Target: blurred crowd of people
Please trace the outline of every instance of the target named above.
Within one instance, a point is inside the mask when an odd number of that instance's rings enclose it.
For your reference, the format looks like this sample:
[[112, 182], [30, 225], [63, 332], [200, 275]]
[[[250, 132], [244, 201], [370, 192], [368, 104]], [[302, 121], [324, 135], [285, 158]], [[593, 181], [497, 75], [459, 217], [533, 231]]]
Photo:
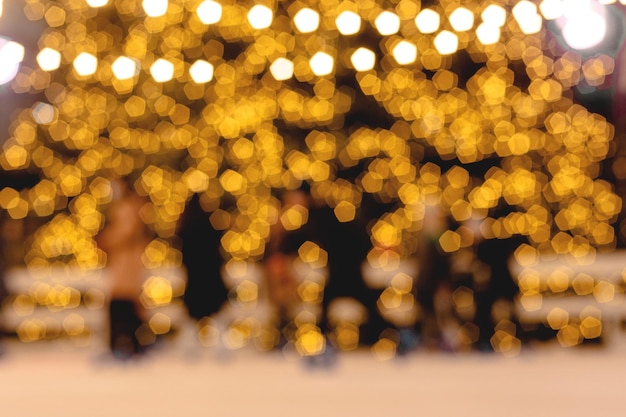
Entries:
[[[271, 229], [263, 257], [255, 261], [258, 276], [255, 299], [267, 306], [264, 324], [272, 329], [264, 345], [264, 349], [280, 349], [296, 342], [304, 327], [315, 330], [318, 342], [304, 347], [304, 354], [315, 355], [329, 349], [351, 350], [361, 346], [372, 346], [383, 337], [393, 341], [399, 354], [422, 348], [448, 351], [469, 350], [492, 350], [491, 339], [499, 322], [514, 320], [512, 303], [517, 287], [509, 273], [507, 262], [512, 252], [520, 242], [483, 239], [477, 222], [467, 221], [463, 229], [473, 243], [450, 252], [442, 250], [439, 239], [446, 230], [457, 227], [435, 206], [428, 208], [412, 254], [403, 254], [394, 267], [382, 267], [373, 260], [372, 220], [378, 218], [387, 208], [377, 202], [363, 203], [359, 217], [347, 222], [339, 221], [330, 207], [316, 204], [306, 187], [283, 191], [277, 196], [281, 203], [279, 215]], [[142, 286], [149, 274], [141, 258], [155, 234], [143, 221], [148, 200], [136, 193], [131, 183], [125, 179], [112, 180], [112, 200], [108, 207], [104, 227], [96, 237], [97, 245], [107, 254], [108, 322], [108, 347], [115, 358], [124, 359], [140, 356], [145, 352], [146, 309], [141, 300]], [[189, 322], [194, 323], [199, 332], [201, 324], [219, 315], [233, 303], [235, 294], [224, 267], [228, 263], [221, 242], [223, 232], [214, 227], [198, 196], [194, 195], [188, 203], [178, 226], [176, 241], [181, 251], [186, 283], [183, 300]], [[281, 216], [290, 211], [299, 213], [295, 222], [280, 221]], [[0, 285], [0, 297], [8, 292]], [[6, 236], [16, 235], [8, 230]]]
[[[483, 239], [477, 222], [468, 221], [464, 230], [471, 231], [473, 244], [446, 254], [439, 243], [440, 236], [453, 225], [435, 206], [428, 210], [415, 252], [400, 259], [395, 268], [378, 268], [372, 264], [371, 222], [386, 208], [376, 202], [362, 205], [363, 214], [350, 222], [340, 222], [331, 208], [316, 205], [307, 188], [300, 189], [283, 191], [281, 195], [281, 214], [295, 209], [305, 215], [302, 224], [292, 225], [277, 220], [272, 226], [263, 258], [258, 262], [262, 270], [259, 294], [270, 306], [269, 321], [276, 331], [272, 347], [279, 348], [295, 341], [303, 324], [315, 326], [326, 341], [325, 347], [342, 349], [338, 328], [349, 323], [359, 341], [350, 345], [371, 346], [383, 337], [392, 338], [400, 354], [421, 348], [451, 351], [474, 349], [484, 351], [492, 350], [491, 339], [499, 322], [514, 321], [513, 300], [518, 288], [510, 275], [507, 263], [511, 254], [520, 242], [513, 239], [505, 241]], [[209, 216], [202, 208], [198, 198], [194, 197], [189, 203], [179, 228], [183, 260], [187, 273], [187, 285], [184, 300], [191, 317], [199, 321], [216, 314], [228, 304], [232, 294], [224, 280], [224, 260], [220, 244], [221, 232], [212, 227]], [[324, 252], [323, 267], [317, 270], [303, 262], [303, 249], [308, 245]]]

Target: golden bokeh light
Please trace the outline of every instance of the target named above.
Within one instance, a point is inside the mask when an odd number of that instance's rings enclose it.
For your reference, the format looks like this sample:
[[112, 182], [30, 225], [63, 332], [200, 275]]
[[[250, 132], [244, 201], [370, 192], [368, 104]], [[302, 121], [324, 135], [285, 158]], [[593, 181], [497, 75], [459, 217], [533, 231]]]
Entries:
[[330, 55], [324, 52], [318, 52], [310, 58], [309, 64], [313, 73], [318, 76], [323, 76], [331, 74], [333, 72], [335, 63], [334, 62], [334, 58]]
[[312, 9], [308, 8], [302, 8], [294, 15], [293, 20], [294, 24], [298, 30], [302, 33], [310, 33], [315, 31], [318, 29], [320, 22], [320, 16], [318, 12]]
[[420, 31], [425, 34], [430, 34], [435, 32], [439, 29], [441, 17], [435, 10], [431, 9], [424, 9], [415, 17], [415, 23]]
[[247, 15], [248, 20], [251, 26], [255, 29], [265, 29], [271, 26], [273, 18], [273, 13], [271, 9], [263, 5], [257, 4], [250, 9]]
[[408, 65], [413, 63], [416, 61], [418, 52], [417, 47], [413, 44], [405, 40], [402, 40], [395, 45], [393, 49], [393, 54], [394, 58], [398, 64], [403, 65]]
[[449, 20], [452, 27], [456, 32], [462, 32], [469, 31], [474, 25], [474, 15], [472, 11], [464, 7], [459, 7], [452, 12], [449, 17]]
[[458, 37], [455, 33], [445, 30], [437, 35], [434, 40], [434, 44], [438, 52], [442, 55], [450, 55], [457, 52], [459, 43]]
[[74, 68], [78, 75], [83, 76], [89, 76], [94, 74], [97, 70], [98, 62], [97, 58], [93, 55], [85, 52], [81, 52], [75, 59], [73, 63]]
[[87, 4], [92, 7], [95, 8], [106, 6], [109, 2], [109, 0], [86, 0]]
[[376, 28], [381, 35], [386, 36], [392, 35], [396, 33], [400, 30], [401, 21], [398, 15], [389, 11], [382, 11], [376, 18], [374, 22]]
[[156, 60], [150, 68], [150, 72], [152, 76], [156, 82], [163, 83], [169, 81], [173, 78], [174, 74], [174, 64], [164, 59], [160, 58]]
[[270, 66], [270, 71], [276, 80], [281, 81], [287, 80], [293, 77], [294, 71], [294, 63], [286, 58], [280, 57], [273, 62]]
[[198, 84], [204, 84], [211, 81], [213, 79], [214, 71], [214, 66], [210, 63], [204, 60], [198, 60], [193, 63], [189, 69], [189, 73], [194, 82]]
[[360, 15], [352, 11], [347, 10], [340, 13], [337, 17], [335, 21], [338, 31], [343, 35], [353, 35], [357, 33], [361, 30], [362, 21]]
[[47, 71], [53, 71], [59, 68], [61, 61], [61, 54], [59, 51], [46, 47], [41, 50], [37, 55], [37, 61], [42, 70]]
[[152, 17], [159, 17], [165, 15], [167, 12], [169, 4], [168, 0], [142, 0], [142, 6], [147, 16]]
[[215, 1], [211, 0], [206, 0], [199, 4], [196, 10], [197, 15], [201, 22], [208, 25], [218, 23], [222, 16], [223, 9], [221, 4]]
[[131, 58], [122, 56], [116, 59], [113, 63], [111, 68], [116, 78], [120, 80], [126, 80], [132, 78], [137, 75], [138, 69], [137, 62]]
[[369, 49], [362, 47], [360, 47], [352, 54], [350, 59], [356, 71], [368, 71], [374, 68], [376, 61], [376, 56], [374, 52]]

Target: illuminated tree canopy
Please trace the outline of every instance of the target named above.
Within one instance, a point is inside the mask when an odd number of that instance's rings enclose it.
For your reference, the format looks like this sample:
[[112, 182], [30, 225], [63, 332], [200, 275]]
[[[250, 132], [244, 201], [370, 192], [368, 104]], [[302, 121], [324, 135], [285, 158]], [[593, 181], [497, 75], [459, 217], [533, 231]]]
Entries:
[[[411, 255], [428, 206], [440, 206], [454, 225], [440, 244], [449, 253], [472, 243], [463, 223], [474, 219], [487, 239], [504, 239], [518, 234], [528, 239], [523, 251], [567, 254], [581, 260], [615, 244], [614, 222], [621, 209], [621, 201], [607, 181], [599, 179], [600, 163], [608, 156], [614, 132], [612, 124], [574, 102], [573, 88], [582, 82], [600, 87], [615, 68], [614, 59], [602, 53], [588, 58], [559, 46], [544, 27], [551, 11], [527, 1], [468, 2], [403, 0], [375, 1], [280, 1], [242, 2], [231, 0], [27, 0], [24, 13], [32, 20], [43, 19], [49, 27], [41, 36], [36, 59], [27, 60], [11, 86], [18, 93], [40, 93], [40, 100], [17, 117], [0, 156], [2, 170], [37, 173], [40, 179], [34, 187], [19, 191], [8, 186], [0, 191], [0, 206], [13, 218], [36, 216], [50, 220], [37, 232], [26, 261], [33, 265], [48, 265], [59, 260], [85, 268], [101, 267], [102, 259], [92, 239], [104, 222], [102, 211], [110, 197], [109, 177], [131, 176], [139, 193], [149, 196], [154, 209], [145, 217], [164, 242], [175, 234], [175, 226], [190, 196], [197, 192], [215, 227], [225, 231], [222, 246], [232, 259], [257, 259], [263, 255], [271, 224], [276, 222], [280, 203], [273, 192], [309, 184], [314, 200], [333, 209], [339, 222], [349, 222], [357, 218], [365, 195], [390, 209], [370, 224], [371, 242], [376, 253], [394, 252], [397, 258]], [[168, 245], [159, 245], [158, 262], [172, 261]]]

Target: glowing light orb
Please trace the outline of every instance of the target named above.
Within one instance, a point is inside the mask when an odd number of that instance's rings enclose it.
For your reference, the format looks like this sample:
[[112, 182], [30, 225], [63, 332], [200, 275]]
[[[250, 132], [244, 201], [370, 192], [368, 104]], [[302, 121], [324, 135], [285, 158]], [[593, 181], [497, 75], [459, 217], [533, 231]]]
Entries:
[[296, 13], [293, 19], [294, 24], [298, 30], [303, 33], [309, 33], [313, 32], [318, 29], [320, 21], [320, 17], [319, 13], [309, 8], [303, 8]]
[[333, 57], [326, 53], [322, 52], [318, 52], [311, 58], [309, 63], [312, 71], [315, 75], [320, 76], [328, 75], [332, 73], [334, 68], [334, 61]]
[[24, 47], [20, 44], [16, 42], [10, 41], [8, 39], [0, 37], [0, 85], [8, 83], [16, 76], [20, 66], [20, 64], [23, 60], [24, 56]]
[[294, 70], [294, 62], [282, 57], [277, 59], [272, 63], [270, 67], [270, 71], [272, 75], [276, 80], [281, 81], [289, 79], [293, 76]]
[[149, 17], [157, 17], [165, 15], [167, 13], [168, 5], [168, 0], [143, 0], [142, 5], [144, 10]]
[[222, 6], [218, 2], [211, 0], [206, 0], [200, 4], [196, 10], [198, 17], [202, 23], [207, 24], [214, 24], [220, 21], [222, 14]]
[[375, 26], [378, 31], [381, 35], [386, 36], [394, 34], [399, 31], [401, 22], [399, 16], [394, 13], [388, 11], [384, 11], [378, 15], [375, 20]]
[[273, 11], [266, 6], [260, 5], [254, 5], [250, 10], [247, 15], [249, 23], [253, 28], [258, 30], [267, 28], [271, 26], [273, 19]]
[[59, 68], [61, 61], [61, 53], [53, 49], [46, 47], [39, 52], [36, 59], [41, 69], [45, 71], [53, 71]]
[[190, 75], [195, 83], [199, 84], [203, 84], [208, 82], [213, 79], [214, 71], [214, 66], [210, 63], [206, 61], [202, 60], [198, 60], [190, 67], [189, 71]]
[[506, 23], [506, 10], [502, 6], [491, 4], [481, 13], [481, 17], [484, 23], [486, 23], [492, 26], [501, 27]]
[[607, 22], [605, 18], [601, 13], [604, 9], [594, 9], [591, 2], [569, 0], [563, 4], [563, 15], [566, 20], [562, 30], [563, 37], [569, 46], [574, 49], [581, 50], [587, 49], [595, 46], [602, 42], [606, 35], [607, 29]]
[[150, 72], [154, 80], [160, 83], [163, 83], [169, 81], [173, 78], [174, 72], [174, 65], [170, 62], [164, 59], [159, 59], [154, 62], [150, 68]]
[[453, 11], [450, 15], [449, 20], [452, 27], [455, 31], [460, 32], [468, 31], [473, 27], [474, 23], [474, 14], [468, 9], [463, 7], [459, 7]]
[[436, 32], [439, 28], [441, 19], [439, 14], [435, 11], [431, 9], [424, 9], [416, 16], [415, 21], [417, 27], [421, 33], [428, 34]]
[[561, 0], [543, 0], [539, 5], [540, 12], [546, 20], [553, 20], [558, 18], [562, 16], [563, 12], [563, 5]]
[[458, 43], [459, 43], [457, 35], [449, 31], [445, 30], [437, 35], [434, 40], [434, 45], [438, 52], [442, 55], [449, 55], [455, 53], [458, 49]]
[[54, 107], [47, 103], [39, 102], [33, 107], [32, 111], [33, 119], [39, 124], [48, 124], [53, 122], [56, 116], [56, 112]]
[[490, 24], [483, 22], [478, 27], [476, 31], [476, 35], [479, 41], [484, 45], [492, 45], [498, 42], [500, 38], [501, 34], [500, 27]]
[[606, 20], [597, 13], [591, 12], [585, 15], [581, 15], [568, 19], [562, 30], [563, 36], [567, 44], [574, 49], [581, 50], [587, 49], [595, 46], [602, 42], [605, 37], [607, 29]]
[[97, 8], [102, 7], [108, 4], [109, 0], [86, 0], [87, 4], [91, 7], [93, 8]]
[[98, 62], [97, 58], [93, 55], [85, 52], [82, 52], [77, 56], [73, 62], [73, 66], [77, 74], [81, 76], [87, 76], [91, 75], [95, 73], [97, 69]]
[[522, 32], [528, 35], [538, 33], [541, 29], [543, 25], [543, 19], [538, 13], [537, 6], [533, 3], [526, 0], [522, 0], [513, 7], [512, 12]]
[[349, 11], [344, 11], [337, 17], [335, 22], [337, 26], [338, 31], [343, 35], [351, 35], [355, 34], [359, 32], [361, 28], [361, 17], [356, 13]]
[[116, 78], [120, 80], [124, 80], [132, 78], [137, 74], [138, 70], [137, 62], [134, 60], [128, 57], [121, 56], [116, 59], [112, 65], [112, 70]]
[[374, 68], [375, 64], [376, 56], [374, 52], [364, 47], [359, 47], [351, 56], [351, 62], [354, 67], [357, 71], [368, 71]]
[[397, 63], [401, 65], [407, 65], [411, 64], [415, 62], [417, 58], [417, 47], [409, 41], [403, 40], [398, 43], [392, 50], [392, 54]]

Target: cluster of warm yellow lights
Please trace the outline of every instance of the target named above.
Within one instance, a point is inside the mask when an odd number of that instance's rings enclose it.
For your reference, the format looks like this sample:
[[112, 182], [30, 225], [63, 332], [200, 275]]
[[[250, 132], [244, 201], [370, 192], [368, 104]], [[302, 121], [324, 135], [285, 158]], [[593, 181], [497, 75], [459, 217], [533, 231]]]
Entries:
[[[614, 128], [601, 117], [573, 103], [572, 88], [583, 82], [600, 87], [615, 68], [614, 60], [605, 54], [589, 58], [549, 48], [543, 22], [559, 17], [556, 1], [468, 3], [444, 0], [424, 9], [418, 0], [341, 2], [333, 0], [251, 4], [225, 0], [28, 0], [24, 10], [31, 20], [43, 19], [50, 26], [41, 37], [35, 64], [24, 66], [11, 85], [16, 92], [42, 93], [40, 102], [16, 115], [0, 157], [3, 170], [28, 170], [40, 173], [41, 181], [28, 190], [0, 189], [0, 207], [16, 220], [31, 215], [51, 219], [36, 234], [26, 260], [29, 266], [73, 265], [84, 269], [101, 268], [104, 258], [92, 240], [104, 223], [103, 211], [112, 197], [108, 177], [130, 175], [138, 192], [151, 198], [151, 209], [144, 216], [163, 242], [175, 235], [176, 225], [191, 194], [198, 193], [214, 227], [225, 232], [221, 242], [229, 260], [254, 262], [263, 256], [272, 223], [297, 224], [305, 214], [295, 211], [283, 217], [274, 189], [295, 189], [308, 181], [314, 201], [332, 208], [338, 221], [347, 223], [358, 217], [365, 193], [394, 208], [369, 224], [372, 247], [368, 260], [373, 266], [392, 270], [415, 252], [427, 209], [437, 205], [455, 226], [441, 235], [439, 243], [449, 254], [473, 244], [465, 222], [477, 221], [485, 238], [502, 239], [523, 234], [536, 250], [587, 259], [598, 249], [615, 245], [614, 221], [622, 205], [609, 184], [598, 179], [600, 164], [608, 154]], [[390, 120], [388, 126], [371, 126], [367, 115], [356, 121], [350, 115], [365, 95], [371, 114], [382, 114]], [[465, 65], [455, 66], [458, 51], [479, 68], [470, 75]], [[158, 246], [163, 262], [181, 263], [169, 249]], [[317, 335], [305, 332], [308, 346], [319, 346]], [[516, 343], [504, 329], [498, 344]], [[486, 162], [492, 168], [474, 173], [476, 162]], [[525, 75], [510, 69], [515, 62], [524, 64]], [[156, 304], [164, 287], [155, 284]], [[509, 214], [500, 215], [501, 206], [510, 207]], [[358, 175], [342, 175], [359, 167]]]
[[609, 271], [599, 271], [592, 275], [587, 271], [578, 271], [570, 266], [564, 265], [551, 269], [539, 268], [538, 263], [540, 256], [536, 249], [526, 245], [522, 245], [516, 250], [515, 257], [521, 268], [516, 278], [520, 291], [519, 303], [526, 312], [535, 312], [545, 308], [543, 303], [549, 303], [553, 300], [559, 300], [565, 295], [578, 296], [588, 304], [579, 311], [575, 313], [575, 305], [561, 304], [557, 302], [555, 306], [549, 309], [543, 321], [545, 325], [557, 332], [557, 339], [562, 346], [566, 347], [575, 346], [589, 339], [597, 339], [603, 335], [603, 315], [611, 316], [610, 308], [620, 304], [623, 297], [626, 280], [626, 271], [615, 268]]
[[[415, 27], [423, 34], [435, 34], [433, 44], [440, 55], [451, 55], [459, 50], [459, 34], [475, 29], [475, 36], [483, 45], [493, 45], [499, 41], [502, 27], [507, 23], [507, 11], [502, 5], [490, 4], [480, 14], [482, 22], [476, 25], [474, 12], [466, 7], [460, 6], [448, 12], [449, 29], [440, 30], [442, 18], [441, 13], [432, 8], [422, 9], [414, 18]], [[560, 0], [544, 0], [539, 8], [532, 2], [524, 0], [516, 3], [512, 10], [512, 15], [524, 34], [537, 34], [542, 28], [544, 20], [553, 20], [561, 16], [565, 7]], [[381, 10], [371, 22], [381, 36], [391, 36], [400, 32], [402, 23], [406, 23], [408, 10], [402, 16], [389, 10]], [[362, 29], [363, 19], [355, 4], [352, 10], [345, 10], [337, 14], [334, 22], [339, 33], [345, 36], [357, 35]], [[301, 7], [293, 16], [293, 24], [300, 33], [312, 33], [319, 29], [321, 19], [319, 12], [308, 7]], [[275, 12], [268, 6], [258, 4], [251, 7], [246, 15], [248, 24], [255, 30], [262, 30], [271, 27]], [[195, 10], [198, 19], [205, 25], [218, 24], [222, 18], [223, 8], [218, 1], [206, 0], [198, 4]], [[414, 44], [406, 40], [400, 40], [390, 49], [398, 65], [409, 65], [415, 62], [418, 56], [418, 50]], [[114, 61], [112, 69], [114, 76], [122, 81], [138, 75], [140, 61], [122, 55]], [[361, 47], [352, 53], [350, 60], [356, 71], [369, 71], [376, 66], [376, 53], [366, 47]], [[97, 71], [98, 57], [88, 52], [81, 52], [73, 59], [74, 70], [81, 76], [91, 76]], [[318, 52], [308, 61], [313, 73], [318, 76], [330, 75], [333, 71], [335, 57], [325, 52]], [[166, 82], [174, 78], [174, 64], [161, 57], [151, 65], [149, 71], [157, 82]], [[61, 52], [45, 47], [36, 57], [41, 68], [46, 71], [56, 70], [61, 64]], [[212, 81], [213, 66], [204, 60], [198, 60], [189, 69], [190, 76], [197, 84]], [[284, 57], [278, 57], [270, 66], [270, 71], [277, 80], [285, 80], [293, 77], [293, 62]], [[148, 17], [158, 18], [167, 14], [168, 0], [143, 1], [142, 7]], [[45, 17], [49, 21], [62, 23], [64, 12], [60, 9], [49, 9]], [[95, 8], [107, 6], [110, 1], [100, 0], [91, 0], [86, 3]], [[417, 12], [417, 2], [413, 6]]]

